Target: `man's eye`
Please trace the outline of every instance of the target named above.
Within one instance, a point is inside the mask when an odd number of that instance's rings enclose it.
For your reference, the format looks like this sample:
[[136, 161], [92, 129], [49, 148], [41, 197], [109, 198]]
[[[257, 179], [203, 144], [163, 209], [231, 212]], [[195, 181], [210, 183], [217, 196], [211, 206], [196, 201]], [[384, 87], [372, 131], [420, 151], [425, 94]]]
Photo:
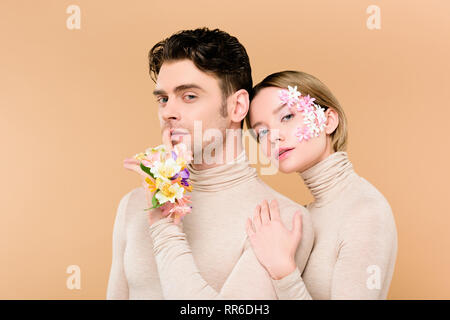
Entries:
[[167, 103], [168, 98], [166, 97], [159, 97], [158, 99], [157, 97], [157, 102], [161, 104]]
[[287, 115], [282, 117], [281, 121], [287, 121], [294, 117], [294, 116], [293, 114], [289, 114]]
[[190, 94], [184, 96], [184, 98], [185, 100], [190, 101], [194, 100], [197, 96], [193, 95], [188, 95]]

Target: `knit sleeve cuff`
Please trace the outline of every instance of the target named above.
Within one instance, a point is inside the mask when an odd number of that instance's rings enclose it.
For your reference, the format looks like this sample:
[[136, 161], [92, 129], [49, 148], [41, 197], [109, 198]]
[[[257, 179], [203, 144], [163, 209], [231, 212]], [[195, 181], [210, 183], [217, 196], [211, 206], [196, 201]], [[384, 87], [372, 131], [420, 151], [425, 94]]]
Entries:
[[176, 224], [174, 223], [174, 219], [170, 217], [166, 217], [159, 220], [151, 225], [148, 230], [151, 237], [153, 241], [153, 247], [155, 256], [163, 250], [168, 250], [171, 248], [175, 248], [180, 245], [183, 245], [186, 240], [186, 236], [183, 231], [182, 223]]
[[272, 279], [273, 284], [279, 300], [307, 300], [312, 299], [306, 288], [300, 273], [299, 269], [296, 267], [291, 273], [284, 277], [278, 280]]
[[173, 218], [169, 217], [165, 217], [157, 221], [150, 226], [149, 225], [149, 230], [150, 234], [152, 234], [156, 231], [160, 229], [164, 226], [166, 226], [174, 221]]
[[277, 279], [272, 279], [272, 281], [277, 289], [281, 290], [285, 290], [292, 286], [292, 284], [300, 280], [302, 280], [301, 275], [298, 268], [296, 267], [291, 273], [280, 279], [276, 280]]

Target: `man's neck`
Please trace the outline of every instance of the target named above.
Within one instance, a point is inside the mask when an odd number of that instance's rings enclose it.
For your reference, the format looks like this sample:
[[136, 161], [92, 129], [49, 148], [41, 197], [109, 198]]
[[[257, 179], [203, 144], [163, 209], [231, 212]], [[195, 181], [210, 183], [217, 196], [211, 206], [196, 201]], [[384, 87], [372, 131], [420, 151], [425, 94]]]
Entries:
[[[192, 162], [191, 165], [195, 170], [203, 170], [219, 166], [224, 164], [230, 162], [234, 161], [241, 153], [244, 149], [242, 142], [242, 136], [240, 136], [234, 142], [226, 143], [220, 148], [216, 150], [219, 154], [216, 155], [214, 151], [209, 157], [211, 157], [218, 160], [213, 163], [209, 163], [205, 161], [204, 149], [202, 152], [203, 154], [201, 163], [195, 163], [195, 161]], [[226, 140], [229, 141], [229, 139]]]

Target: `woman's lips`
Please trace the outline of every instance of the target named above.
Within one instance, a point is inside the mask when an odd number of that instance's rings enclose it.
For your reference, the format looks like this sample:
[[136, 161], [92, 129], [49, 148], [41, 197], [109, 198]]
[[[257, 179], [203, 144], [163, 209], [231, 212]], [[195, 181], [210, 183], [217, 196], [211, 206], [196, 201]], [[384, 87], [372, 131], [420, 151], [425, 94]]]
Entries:
[[278, 157], [277, 155], [279, 161], [284, 159], [288, 157], [292, 150], [294, 150], [294, 148], [285, 148], [287, 149], [283, 149], [278, 153]]

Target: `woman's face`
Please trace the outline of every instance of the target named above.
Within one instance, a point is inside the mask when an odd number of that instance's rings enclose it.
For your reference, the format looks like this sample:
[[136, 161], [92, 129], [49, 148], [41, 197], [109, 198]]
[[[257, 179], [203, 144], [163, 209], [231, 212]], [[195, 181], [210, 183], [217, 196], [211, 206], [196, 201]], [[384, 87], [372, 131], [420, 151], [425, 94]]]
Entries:
[[325, 131], [320, 132], [319, 136], [313, 137], [308, 140], [299, 141], [297, 134], [298, 130], [305, 127], [303, 113], [298, 111], [292, 110], [280, 100], [279, 95], [280, 88], [276, 87], [269, 87], [261, 89], [251, 103], [250, 108], [250, 117], [251, 125], [254, 130], [262, 149], [264, 153], [279, 170], [284, 173], [298, 172], [302, 172], [311, 167], [323, 159], [330, 153], [328, 148], [327, 137]]

